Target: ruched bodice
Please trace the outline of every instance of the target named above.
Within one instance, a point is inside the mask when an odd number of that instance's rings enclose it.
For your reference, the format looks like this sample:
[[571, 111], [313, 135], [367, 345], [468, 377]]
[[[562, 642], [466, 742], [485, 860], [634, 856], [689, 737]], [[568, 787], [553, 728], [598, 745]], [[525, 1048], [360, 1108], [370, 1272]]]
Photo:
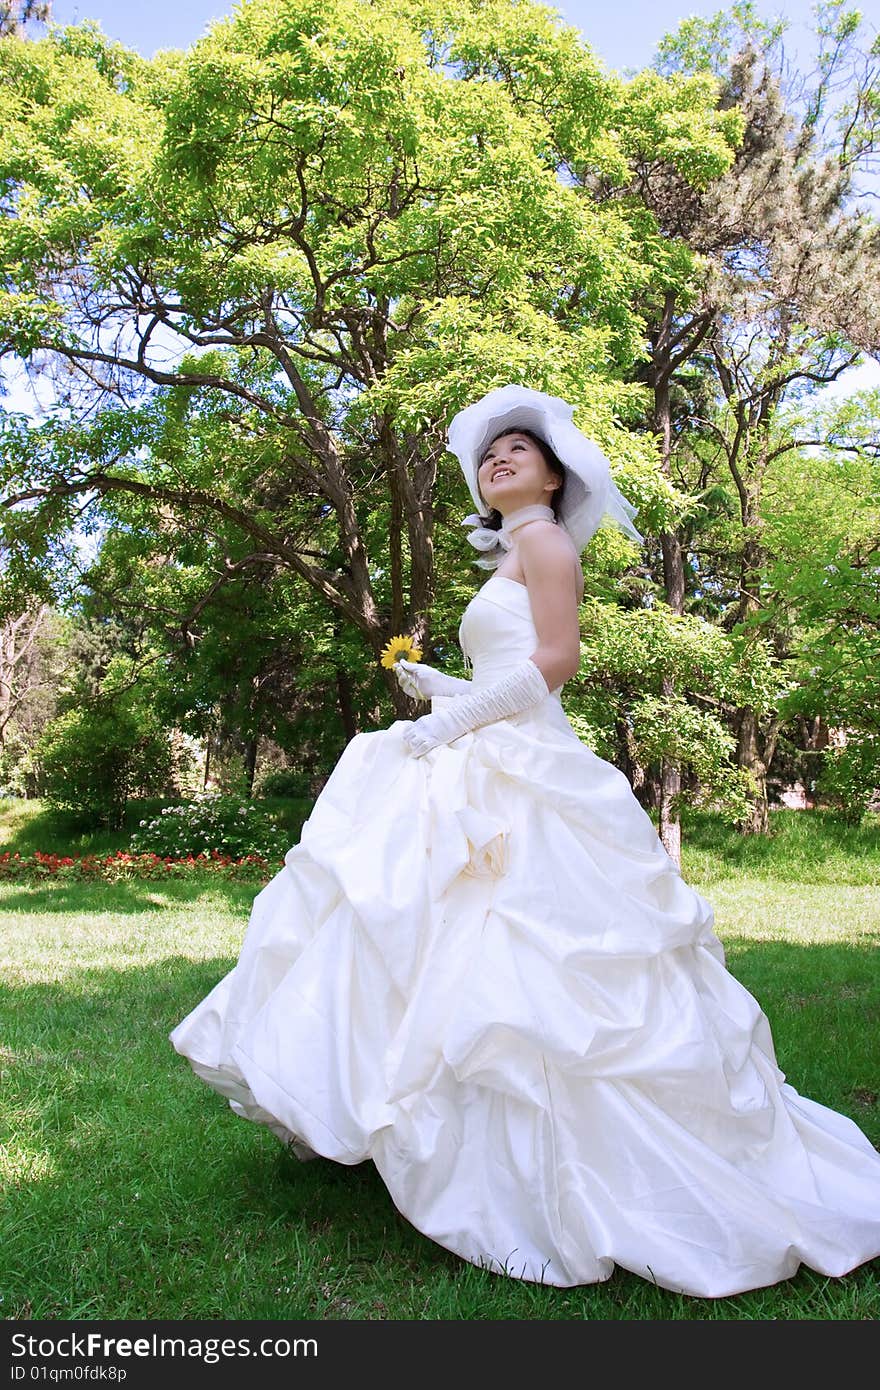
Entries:
[[[527, 586], [514, 579], [496, 574], [490, 577], [468, 603], [459, 626], [458, 639], [466, 665], [472, 666], [472, 679], [475, 686], [485, 686], [509, 673], [534, 652], [538, 642]], [[549, 693], [559, 703], [563, 685]]]

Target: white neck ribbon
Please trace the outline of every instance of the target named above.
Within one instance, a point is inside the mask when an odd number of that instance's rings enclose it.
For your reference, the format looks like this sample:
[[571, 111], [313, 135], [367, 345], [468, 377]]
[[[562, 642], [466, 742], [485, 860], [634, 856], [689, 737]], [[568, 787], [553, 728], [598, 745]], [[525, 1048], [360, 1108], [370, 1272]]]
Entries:
[[524, 523], [537, 519], [544, 519], [556, 522], [552, 507], [544, 504], [537, 503], [523, 506], [503, 517], [501, 530], [508, 534]]
[[481, 525], [481, 516], [476, 512], [464, 518], [460, 524], [474, 527], [466, 538], [470, 544], [484, 555], [474, 562], [483, 569], [495, 569], [515, 542], [513, 531], [525, 522], [537, 519], [557, 520], [549, 504], [527, 504], [504, 517], [500, 529], [493, 529]]

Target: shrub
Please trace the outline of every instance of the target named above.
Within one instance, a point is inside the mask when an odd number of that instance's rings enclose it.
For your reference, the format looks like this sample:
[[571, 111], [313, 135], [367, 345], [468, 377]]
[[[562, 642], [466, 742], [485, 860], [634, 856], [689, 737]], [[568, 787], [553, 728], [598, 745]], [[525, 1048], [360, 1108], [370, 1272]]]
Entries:
[[267, 773], [260, 781], [255, 794], [261, 797], [273, 797], [299, 799], [311, 797], [311, 779], [309, 774], [292, 769], [280, 769]]
[[859, 731], [842, 746], [825, 747], [816, 784], [816, 792], [834, 808], [838, 809], [847, 823], [859, 825], [880, 787], [880, 739], [867, 732]]
[[23, 798], [27, 796], [32, 784], [32, 775], [29, 768], [28, 751], [17, 732], [7, 729], [6, 740], [0, 748], [0, 796]]
[[189, 802], [165, 808], [151, 820], [142, 820], [130, 843], [130, 853], [153, 853], [163, 857], [217, 853], [238, 859], [252, 854], [271, 860], [283, 854], [289, 846], [289, 838], [273, 816], [240, 796], [208, 792], [198, 794]]
[[126, 803], [131, 794], [152, 795], [164, 793], [173, 767], [168, 736], [147, 710], [115, 702], [111, 705], [78, 707], [61, 714], [44, 729], [35, 750], [35, 761], [39, 771], [39, 793], [52, 807], [75, 813], [90, 824], [106, 825], [116, 830], [123, 826]]

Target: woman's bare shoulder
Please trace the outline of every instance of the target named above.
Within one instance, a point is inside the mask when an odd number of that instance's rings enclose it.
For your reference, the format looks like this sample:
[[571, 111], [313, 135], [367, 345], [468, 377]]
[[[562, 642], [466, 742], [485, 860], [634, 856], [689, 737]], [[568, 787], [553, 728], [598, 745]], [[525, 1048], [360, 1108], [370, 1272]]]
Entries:
[[522, 528], [518, 541], [518, 545], [524, 572], [529, 568], [549, 566], [563, 576], [570, 566], [574, 571], [578, 597], [582, 597], [584, 589], [584, 578], [578, 550], [568, 533], [561, 525], [549, 520], [539, 519]]

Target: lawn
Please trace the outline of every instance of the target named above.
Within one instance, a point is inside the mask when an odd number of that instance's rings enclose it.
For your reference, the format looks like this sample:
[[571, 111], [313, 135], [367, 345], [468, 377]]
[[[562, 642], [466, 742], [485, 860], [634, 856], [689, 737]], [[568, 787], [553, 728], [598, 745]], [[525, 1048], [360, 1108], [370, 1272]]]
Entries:
[[[522, 1283], [479, 1270], [422, 1237], [397, 1213], [372, 1163], [348, 1168], [322, 1160], [300, 1165], [269, 1132], [237, 1117], [171, 1048], [166, 1034], [234, 963], [258, 883], [226, 882], [197, 875], [190, 881], [0, 883], [3, 987], [0, 1003], [0, 1088], [3, 1128], [2, 1317], [29, 1319], [363, 1319], [872, 1319], [880, 1315], [880, 1259], [837, 1281], [805, 1269], [783, 1284], [721, 1300], [696, 1299], [659, 1289], [620, 1269], [604, 1284], [565, 1290]], [[876, 948], [880, 934], [880, 819], [855, 830], [822, 813], [778, 811], [769, 841], [744, 840], [710, 815], [688, 812], [685, 823], [684, 877], [713, 901], [730, 968], [757, 997], [771, 1020], [780, 1065], [798, 1091], [848, 1114], [880, 1145], [879, 991]], [[126, 846], [127, 835], [78, 835], [33, 803], [0, 803], [0, 849], [80, 852]], [[297, 834], [304, 808], [290, 807], [288, 823]]]

